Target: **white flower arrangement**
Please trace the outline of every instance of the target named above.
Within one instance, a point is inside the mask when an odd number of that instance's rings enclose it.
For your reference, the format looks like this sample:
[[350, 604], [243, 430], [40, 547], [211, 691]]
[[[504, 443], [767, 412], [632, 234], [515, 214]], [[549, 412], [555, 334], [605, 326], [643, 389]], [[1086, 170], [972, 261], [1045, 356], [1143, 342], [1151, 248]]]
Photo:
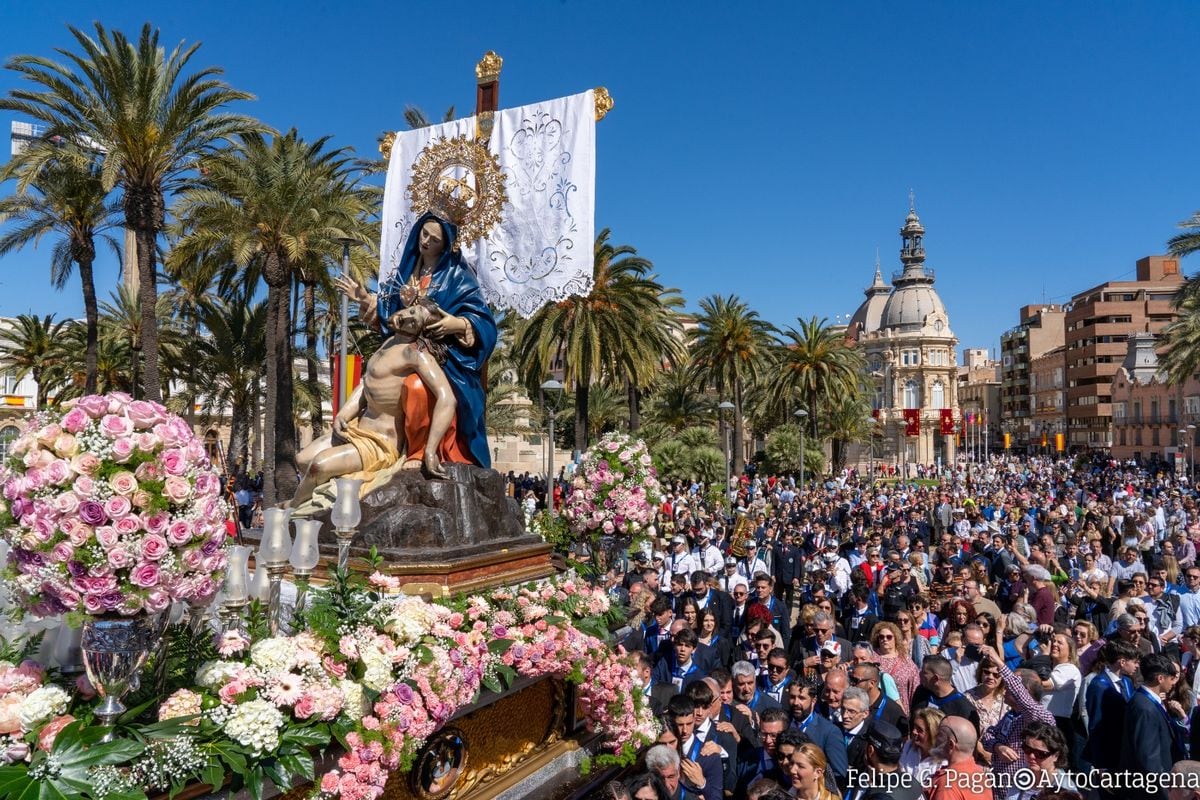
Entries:
[[49, 685], [40, 687], [32, 692], [22, 701], [19, 711], [20, 723], [23, 731], [28, 732], [35, 730], [52, 718], [66, 713], [69, 702], [69, 695], [61, 688], [55, 685]]
[[269, 700], [255, 699], [235, 706], [224, 723], [224, 731], [230, 738], [247, 747], [260, 753], [271, 753], [279, 746], [279, 729], [286, 723], [283, 715]]

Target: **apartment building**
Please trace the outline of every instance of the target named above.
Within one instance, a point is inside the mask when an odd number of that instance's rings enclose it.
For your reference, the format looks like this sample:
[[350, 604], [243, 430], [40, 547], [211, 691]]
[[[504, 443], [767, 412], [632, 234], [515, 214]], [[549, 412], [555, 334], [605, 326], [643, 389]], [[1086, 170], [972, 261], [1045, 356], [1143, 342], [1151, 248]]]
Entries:
[[1064, 345], [1064, 327], [1065, 311], [1063, 306], [1054, 304], [1034, 304], [1020, 308], [1018, 325], [1001, 335], [1001, 370], [1000, 403], [1001, 424], [1011, 437], [1011, 449], [1015, 452], [1030, 452], [1040, 446], [1040, 431], [1034, 426], [1034, 404], [1032, 396], [1032, 364], [1037, 358]]
[[1130, 281], [1110, 281], [1076, 294], [1072, 299], [1065, 316], [1067, 443], [1072, 451], [1087, 449], [1110, 449], [1113, 445], [1112, 385], [1114, 376], [1125, 359], [1129, 334], [1145, 332], [1157, 334], [1175, 318], [1171, 300], [1184, 279], [1180, 272], [1178, 259], [1165, 256], [1149, 256], [1136, 261], [1136, 278]]

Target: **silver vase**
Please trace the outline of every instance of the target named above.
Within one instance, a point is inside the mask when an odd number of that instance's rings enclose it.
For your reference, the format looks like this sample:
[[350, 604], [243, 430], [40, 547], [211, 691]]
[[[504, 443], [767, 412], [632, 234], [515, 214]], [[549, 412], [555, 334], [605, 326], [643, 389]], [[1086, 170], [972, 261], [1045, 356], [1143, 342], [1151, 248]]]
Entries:
[[121, 701], [125, 694], [139, 685], [139, 674], [150, 651], [162, 634], [162, 618], [158, 615], [152, 616], [140, 615], [135, 617], [90, 619], [83, 624], [81, 648], [86, 674], [103, 701], [94, 713], [102, 724], [111, 727], [126, 709]]

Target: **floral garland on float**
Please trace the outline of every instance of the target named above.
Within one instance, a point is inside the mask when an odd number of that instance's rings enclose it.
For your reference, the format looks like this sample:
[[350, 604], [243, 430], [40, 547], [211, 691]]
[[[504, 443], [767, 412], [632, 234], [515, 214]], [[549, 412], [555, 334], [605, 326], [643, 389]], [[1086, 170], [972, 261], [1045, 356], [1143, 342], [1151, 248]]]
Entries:
[[[297, 635], [271, 637], [257, 603], [246, 632], [234, 628], [214, 637], [206, 631], [190, 634], [185, 627], [172, 640], [164, 673], [177, 676], [161, 693], [129, 711], [118, 727], [118, 739], [105, 743], [87, 694], [43, 683], [46, 674], [33, 663], [0, 662], [0, 721], [18, 720], [0, 746], [0, 798], [16, 800], [47, 790], [55, 799], [142, 800], [153, 791], [176, 793], [195, 782], [247, 791], [260, 799], [266, 779], [281, 787], [312, 782], [314, 800], [373, 800], [381, 796], [391, 774], [410, 770], [423, 742], [484, 690], [502, 691], [517, 678], [550, 676], [578, 684], [578, 700], [591, 730], [605, 734], [609, 763], [628, 764], [657, 734], [657, 725], [642, 697], [633, 661], [606, 643], [609, 602], [604, 590], [580, 583], [572, 576], [436, 603], [393, 593], [396, 580], [376, 573], [369, 579], [341, 574], [303, 610]], [[333, 770], [318, 776], [312, 754], [336, 742], [345, 750]]]
[[605, 435], [591, 448], [584, 453], [573, 480], [573, 487], [565, 505], [564, 514], [573, 533], [588, 540], [592, 553], [605, 552], [611, 558], [615, 550], [628, 547], [635, 537], [646, 532], [653, 522], [656, 510], [662, 501], [662, 492], [648, 448], [642, 440], [614, 432]]
[[86, 396], [32, 416], [10, 448], [8, 461], [0, 469], [0, 531], [11, 548], [4, 575], [16, 603], [38, 618], [63, 614], [76, 621], [106, 617], [127, 617], [164, 612], [174, 601], [202, 607], [215, 597], [227, 559], [225, 550], [227, 506], [220, 496], [220, 479], [188, 424], [157, 403], [135, 400], [121, 392], [104, 396]]

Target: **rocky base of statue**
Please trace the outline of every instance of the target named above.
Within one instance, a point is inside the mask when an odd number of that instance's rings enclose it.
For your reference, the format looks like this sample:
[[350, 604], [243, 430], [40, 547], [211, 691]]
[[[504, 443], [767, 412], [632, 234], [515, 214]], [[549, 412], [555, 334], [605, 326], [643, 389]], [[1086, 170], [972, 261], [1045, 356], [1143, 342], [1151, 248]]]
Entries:
[[[494, 470], [459, 464], [444, 464], [448, 479], [426, 479], [419, 470], [399, 469], [380, 475], [363, 487], [361, 498], [362, 517], [353, 540], [351, 552], [360, 556], [375, 546], [389, 561], [445, 559], [452, 553], [456, 557], [476, 555], [503, 548], [541, 542], [540, 537], [527, 533], [517, 501], [506, 494], [504, 478]], [[337, 553], [330, 519], [331, 487], [322, 487], [314, 496], [314, 502], [296, 510], [296, 515], [322, 520], [322, 553]]]

